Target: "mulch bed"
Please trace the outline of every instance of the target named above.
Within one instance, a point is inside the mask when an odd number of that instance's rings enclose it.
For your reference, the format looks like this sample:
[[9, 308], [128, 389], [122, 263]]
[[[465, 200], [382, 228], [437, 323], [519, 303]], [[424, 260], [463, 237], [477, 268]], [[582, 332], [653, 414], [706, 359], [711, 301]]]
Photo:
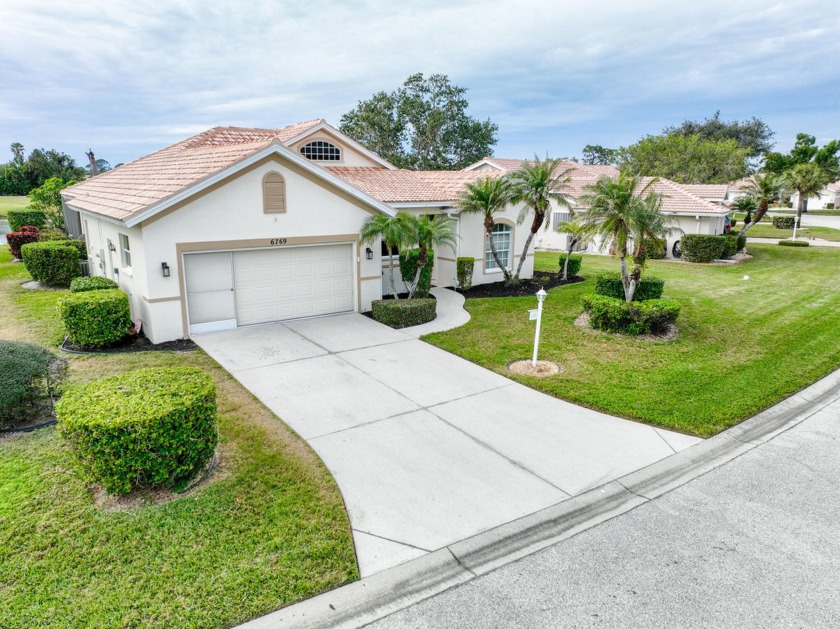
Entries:
[[541, 288], [548, 289], [584, 281], [584, 277], [574, 276], [567, 281], [563, 281], [559, 273], [536, 272], [532, 279], [522, 279], [518, 283], [506, 285], [504, 281], [474, 286], [467, 290], [457, 290], [467, 299], [480, 298], [513, 297], [534, 296]]
[[170, 351], [181, 352], [197, 350], [197, 346], [191, 339], [181, 339], [157, 344], [153, 344], [143, 333], [136, 335], [129, 335], [119, 342], [102, 347], [90, 347], [74, 344], [69, 339], [65, 339], [60, 346], [60, 349], [69, 353], [100, 354], [128, 353], [146, 351]]

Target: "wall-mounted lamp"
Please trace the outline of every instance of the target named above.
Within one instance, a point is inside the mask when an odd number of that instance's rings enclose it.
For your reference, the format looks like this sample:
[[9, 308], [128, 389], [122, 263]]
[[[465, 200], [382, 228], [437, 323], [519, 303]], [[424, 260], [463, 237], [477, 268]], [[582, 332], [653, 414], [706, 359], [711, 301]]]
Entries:
[[167, 262], [162, 262], [161, 265], [163, 277], [170, 277], [170, 268]]
[[108, 247], [109, 251], [114, 252], [116, 251], [116, 248], [114, 244], [109, 239], [108, 243]]
[[368, 260], [372, 260], [373, 258], [373, 250], [369, 247], [367, 248], [366, 249], [366, 259]]

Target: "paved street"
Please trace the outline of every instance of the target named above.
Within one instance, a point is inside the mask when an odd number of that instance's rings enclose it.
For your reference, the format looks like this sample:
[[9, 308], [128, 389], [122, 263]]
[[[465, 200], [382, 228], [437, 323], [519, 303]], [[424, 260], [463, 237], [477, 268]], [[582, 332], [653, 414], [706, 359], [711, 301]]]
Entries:
[[466, 627], [634, 627], [839, 627], [840, 617], [840, 401], [836, 401], [803, 422], [724, 465], [621, 516], [370, 625], [379, 629]]

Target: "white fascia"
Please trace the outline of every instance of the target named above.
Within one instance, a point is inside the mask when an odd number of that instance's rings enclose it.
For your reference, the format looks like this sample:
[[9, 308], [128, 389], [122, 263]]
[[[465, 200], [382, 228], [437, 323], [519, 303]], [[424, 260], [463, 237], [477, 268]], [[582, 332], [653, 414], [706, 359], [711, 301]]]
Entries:
[[325, 122], [321, 123], [286, 141], [283, 145], [288, 146], [306, 138], [320, 131], [325, 131], [339, 139], [360, 153], [390, 170], [397, 170], [396, 166], [364, 147], [354, 140], [329, 124]]
[[389, 205], [396, 210], [405, 209], [439, 208], [452, 208], [454, 202], [448, 201], [425, 201], [421, 202], [400, 202], [390, 203]]
[[282, 156], [309, 173], [325, 181], [362, 202], [389, 216], [395, 216], [394, 210], [369, 196], [306, 159], [297, 155], [278, 141], [273, 140], [267, 147], [175, 194], [149, 207], [144, 211], [131, 217], [124, 222], [128, 227], [132, 227], [150, 218], [172, 206], [185, 200], [255, 163], [274, 154]]

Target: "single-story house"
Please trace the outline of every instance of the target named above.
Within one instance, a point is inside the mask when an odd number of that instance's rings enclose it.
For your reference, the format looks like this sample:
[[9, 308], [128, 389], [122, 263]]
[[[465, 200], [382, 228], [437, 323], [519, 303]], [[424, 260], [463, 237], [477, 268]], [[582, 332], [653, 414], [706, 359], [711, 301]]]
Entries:
[[[808, 196], [806, 208], [811, 210], [816, 209], [836, 209], [840, 208], [840, 179], [825, 186], [818, 195]], [[790, 198], [793, 208], [798, 207], [799, 197], [799, 193], [794, 190]]]
[[[155, 343], [189, 337], [194, 333], [295, 318], [365, 310], [391, 288], [385, 271], [392, 263], [378, 242], [368, 246], [359, 242], [359, 231], [367, 217], [377, 213], [392, 215], [397, 211], [449, 217], [459, 238], [456, 249], [437, 250], [433, 281], [447, 287], [455, 283], [457, 256], [476, 257], [473, 284], [497, 281], [502, 274], [489, 252], [480, 215], [461, 215], [454, 204], [464, 185], [488, 174], [480, 171], [410, 171], [398, 169], [320, 119], [276, 129], [216, 127], [61, 191], [70, 231], [81, 232], [87, 242], [91, 274], [114, 278], [129, 295], [133, 317], [142, 321], [144, 332]], [[518, 264], [529, 226], [515, 223], [520, 207], [510, 207], [498, 216], [494, 239], [505, 267]], [[522, 277], [532, 276], [533, 251], [527, 252]]]
[[[729, 209], [722, 204], [727, 191], [727, 185], [692, 185], [678, 184], [667, 179], [658, 179], [650, 189], [662, 196], [662, 212], [670, 217], [671, 232], [666, 239], [666, 256], [678, 258], [681, 254], [679, 242], [683, 234], [723, 234]], [[586, 211], [577, 200], [587, 192], [587, 186], [592, 185], [602, 176], [618, 177], [618, 169], [609, 165], [586, 165], [571, 161], [560, 162], [555, 172], [568, 171], [569, 180], [567, 200], [574, 212]], [[535, 236], [536, 250], [563, 251], [567, 249], [568, 235], [556, 231], [560, 223], [571, 220], [571, 212], [567, 208], [553, 202], [552, 215], [546, 227]], [[520, 169], [525, 160], [505, 159], [490, 157], [468, 166], [467, 170], [486, 173], [494, 172], [507, 173]], [[577, 248], [602, 253], [604, 248], [597, 242], [590, 242]]]

